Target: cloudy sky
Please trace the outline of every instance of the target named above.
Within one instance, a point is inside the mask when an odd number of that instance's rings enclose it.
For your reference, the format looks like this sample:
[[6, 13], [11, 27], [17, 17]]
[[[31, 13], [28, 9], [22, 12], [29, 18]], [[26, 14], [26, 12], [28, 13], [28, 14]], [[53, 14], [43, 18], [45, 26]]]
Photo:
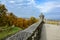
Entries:
[[9, 12], [13, 12], [16, 16], [20, 17], [24, 17], [28, 18], [32, 16], [36, 17], [37, 19], [39, 17], [40, 13], [43, 13], [45, 16], [45, 18], [50, 19], [60, 19], [60, 0], [0, 0], [0, 3], [6, 4], [5, 5]]

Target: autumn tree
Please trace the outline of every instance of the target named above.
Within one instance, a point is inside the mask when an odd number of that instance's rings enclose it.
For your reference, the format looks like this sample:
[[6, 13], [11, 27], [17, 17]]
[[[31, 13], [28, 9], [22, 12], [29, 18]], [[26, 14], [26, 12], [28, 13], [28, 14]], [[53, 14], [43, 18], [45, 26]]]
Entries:
[[11, 25], [15, 25], [16, 23], [17, 17], [12, 13], [8, 13], [7, 18], [8, 16], [8, 23], [11, 27]]
[[8, 11], [5, 7], [5, 5], [1, 5], [0, 3], [0, 26], [5, 26], [6, 25], [10, 26], [14, 25], [21, 28], [26, 28], [31, 25], [37, 22], [37, 19], [35, 17], [31, 17], [28, 19], [16, 17], [12, 12], [10, 14]]
[[26, 28], [30, 25], [27, 24], [29, 23], [28, 20], [24, 19], [23, 20], [23, 27]]
[[38, 21], [37, 20], [35, 17], [31, 17], [30, 19], [30, 23], [32, 24]]
[[7, 18], [6, 14], [7, 10], [5, 7], [5, 5], [1, 5], [0, 3], [0, 26], [6, 25], [7, 23]]
[[16, 22], [15, 20], [16, 24], [15, 25], [19, 27], [23, 28], [23, 18], [17, 18]]

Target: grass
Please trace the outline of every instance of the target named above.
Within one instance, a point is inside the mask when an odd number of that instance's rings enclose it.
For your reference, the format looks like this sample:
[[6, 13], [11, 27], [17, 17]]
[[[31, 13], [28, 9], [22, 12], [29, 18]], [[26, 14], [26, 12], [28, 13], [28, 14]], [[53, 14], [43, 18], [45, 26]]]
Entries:
[[[10, 28], [9, 26], [8, 28], [5, 28], [5, 30], [1, 32], [0, 32], [0, 40], [8, 36], [14, 34], [19, 31], [22, 30], [21, 28], [17, 27]], [[3, 26], [2, 28], [4, 28]], [[10, 28], [10, 29], [9, 28]]]

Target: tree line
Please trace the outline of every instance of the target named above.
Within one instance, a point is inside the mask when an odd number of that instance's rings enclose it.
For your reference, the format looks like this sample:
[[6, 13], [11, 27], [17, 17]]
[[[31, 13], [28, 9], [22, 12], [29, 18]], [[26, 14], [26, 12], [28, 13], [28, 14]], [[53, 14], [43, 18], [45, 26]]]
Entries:
[[8, 26], [12, 26], [12, 25], [22, 28], [26, 28], [34, 23], [36, 23], [38, 20], [34, 17], [30, 17], [29, 19], [21, 18], [20, 18], [16, 16], [11, 12], [12, 13], [8, 12], [8, 11], [5, 6], [4, 4], [0, 4], [0, 27], [7, 25]]

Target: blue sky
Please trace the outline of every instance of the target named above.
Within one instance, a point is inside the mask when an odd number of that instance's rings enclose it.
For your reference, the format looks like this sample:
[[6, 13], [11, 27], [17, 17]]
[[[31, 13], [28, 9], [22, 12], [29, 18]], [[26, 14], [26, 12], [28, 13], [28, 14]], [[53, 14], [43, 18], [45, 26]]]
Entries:
[[13, 12], [16, 16], [20, 17], [24, 17], [28, 18], [32, 16], [36, 17], [37, 19], [39, 17], [40, 13], [43, 13], [45, 16], [45, 18], [50, 19], [60, 19], [60, 0], [0, 0], [1, 2], [0, 3], [5, 4], [5, 5], [9, 12]]

